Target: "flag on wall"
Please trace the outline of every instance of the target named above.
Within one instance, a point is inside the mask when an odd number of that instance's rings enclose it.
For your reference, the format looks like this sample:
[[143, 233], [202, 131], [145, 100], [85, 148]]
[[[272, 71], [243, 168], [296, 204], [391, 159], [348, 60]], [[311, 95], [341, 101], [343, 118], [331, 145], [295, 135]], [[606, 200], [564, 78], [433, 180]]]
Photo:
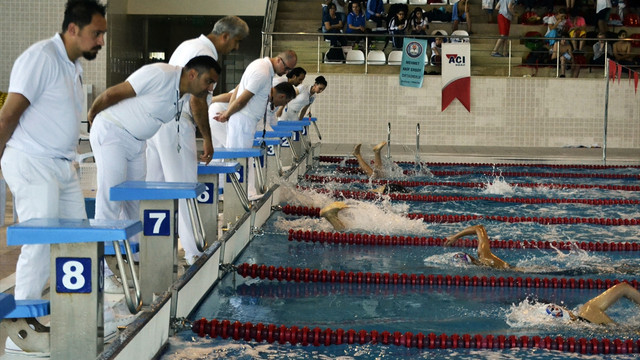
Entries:
[[400, 85], [403, 86], [421, 88], [423, 83], [425, 63], [427, 44], [427, 40], [416, 39], [412, 38], [404, 38], [402, 61], [400, 72]]
[[607, 64], [609, 75], [609, 79], [614, 83], [617, 77], [619, 84], [622, 76], [623, 66], [629, 73], [629, 83], [633, 77], [634, 90], [637, 95], [638, 81], [638, 72], [620, 64], [615, 62], [614, 60], [609, 59]]
[[446, 109], [453, 100], [457, 98], [470, 113], [470, 45], [467, 41], [462, 43], [446, 43], [442, 44], [442, 74], [441, 78], [442, 84], [442, 112]]

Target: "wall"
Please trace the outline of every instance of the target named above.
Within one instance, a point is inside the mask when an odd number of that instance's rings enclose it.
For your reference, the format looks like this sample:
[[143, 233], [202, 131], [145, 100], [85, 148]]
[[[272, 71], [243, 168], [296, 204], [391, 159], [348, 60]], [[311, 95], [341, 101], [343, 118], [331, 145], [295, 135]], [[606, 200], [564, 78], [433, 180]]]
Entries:
[[176, 15], [227, 15], [250, 16], [264, 16], [267, 0], [191, 0], [187, 1], [165, 0], [137, 0], [128, 2], [128, 14], [164, 15], [169, 14]]
[[[0, 7], [0, 55], [0, 91], [6, 92], [8, 88], [11, 69], [16, 58], [32, 44], [38, 41], [52, 37], [56, 32], [60, 32], [63, 19], [64, 8], [66, 0], [29, 1], [19, 0], [0, 0]], [[107, 51], [104, 46], [95, 60], [91, 61], [82, 60], [84, 71], [84, 84], [94, 84], [94, 91], [100, 91], [105, 90]]]
[[[392, 142], [396, 144], [416, 145], [416, 124], [420, 122], [421, 130], [420, 144], [425, 145], [555, 147], [603, 144], [604, 103], [606, 82], [602, 79], [507, 78], [473, 77], [471, 83], [471, 110], [470, 114], [456, 99], [445, 111], [441, 111], [441, 85], [439, 76], [426, 76], [422, 89], [399, 87], [397, 75], [381, 76], [338, 74], [325, 74], [329, 86], [312, 105], [312, 114], [317, 117], [324, 143], [375, 143], [387, 138], [387, 123], [391, 122]], [[613, 148], [640, 148], [640, 95], [635, 93], [632, 83], [624, 80], [610, 85], [607, 147]], [[308, 73], [305, 82], [311, 85], [317, 74]]]

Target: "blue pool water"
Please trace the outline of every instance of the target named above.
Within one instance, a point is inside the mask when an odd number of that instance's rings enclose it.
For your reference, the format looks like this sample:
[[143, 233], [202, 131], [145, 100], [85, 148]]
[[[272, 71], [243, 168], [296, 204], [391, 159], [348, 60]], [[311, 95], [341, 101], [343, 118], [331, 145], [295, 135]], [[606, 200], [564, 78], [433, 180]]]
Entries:
[[[555, 302], [574, 310], [603, 290], [592, 289], [499, 288], [464, 286], [427, 286], [284, 282], [247, 278], [231, 274], [226, 276], [194, 313], [192, 319], [204, 318], [303, 327], [395, 332], [498, 335], [638, 339], [636, 330], [640, 325], [640, 314], [636, 305], [625, 299], [606, 312], [623, 326], [597, 326], [586, 323], [561, 323], [536, 315], [541, 302]], [[501, 271], [455, 262], [454, 254], [461, 251], [476, 254], [473, 248], [446, 248], [435, 246], [381, 246], [328, 244], [292, 241], [288, 239], [288, 229], [334, 231], [325, 219], [285, 214], [276, 210], [263, 228], [265, 235], [254, 238], [237, 263], [244, 263], [340, 271], [477, 276], [637, 280], [640, 273], [640, 260], [636, 251], [588, 252], [575, 247], [570, 250], [544, 249], [494, 249], [494, 254], [525, 271]], [[341, 218], [355, 233], [445, 237], [474, 224], [484, 224], [491, 239], [578, 242], [638, 242], [640, 226], [568, 225], [545, 225], [531, 222], [511, 223], [483, 219], [458, 223], [427, 223], [406, 218], [403, 214], [412, 213], [555, 217], [640, 218], [637, 205], [529, 204], [486, 201], [402, 202], [382, 198], [376, 201], [343, 200], [351, 207], [341, 212]], [[470, 349], [424, 350], [382, 345], [295, 346], [205, 338], [200, 338], [189, 330], [173, 336], [163, 359], [286, 359], [392, 359], [401, 358], [416, 359], [437, 358], [532, 359], [609, 358], [604, 355], [581, 355], [537, 349], [480, 350]], [[515, 183], [634, 185], [639, 183], [637, 179], [533, 177], [501, 177], [500, 172], [613, 174], [638, 175], [639, 168], [580, 169], [456, 166], [423, 168], [419, 176], [404, 176], [401, 170], [413, 170], [413, 165], [402, 164], [391, 173], [394, 179], [416, 181], [471, 182], [486, 184], [478, 187], [424, 186], [410, 188], [415, 194], [574, 199], [640, 199], [640, 192], [599, 189], [537, 188], [508, 185]], [[285, 183], [288, 205], [322, 207], [337, 199], [311, 190], [301, 190]], [[373, 186], [369, 184], [316, 183], [303, 181], [300, 185], [308, 188], [365, 190]], [[362, 179], [362, 175], [339, 172], [337, 164], [322, 164], [315, 175]], [[432, 176], [428, 170], [465, 171], [462, 175]], [[633, 355], [615, 355], [616, 359], [637, 358]]]

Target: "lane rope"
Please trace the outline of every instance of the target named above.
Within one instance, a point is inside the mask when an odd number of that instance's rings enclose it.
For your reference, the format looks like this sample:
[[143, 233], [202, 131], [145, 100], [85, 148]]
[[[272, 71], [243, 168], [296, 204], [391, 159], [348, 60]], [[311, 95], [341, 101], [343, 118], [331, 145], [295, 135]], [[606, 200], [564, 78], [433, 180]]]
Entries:
[[[428, 237], [387, 235], [360, 233], [347, 233], [288, 229], [288, 241], [305, 242], [327, 244], [382, 246], [434, 246], [441, 247], [446, 242], [446, 238], [436, 237]], [[640, 251], [640, 243], [618, 242], [598, 242], [544, 241], [490, 240], [490, 248], [519, 249], [547, 249], [570, 250], [575, 247], [585, 251], [598, 252], [627, 251]], [[450, 247], [467, 248], [478, 248], [478, 239], [461, 238]]]
[[[425, 222], [434, 223], [454, 223], [470, 221], [487, 220], [511, 223], [533, 222], [545, 225], [568, 224], [584, 224], [608, 226], [634, 226], [639, 224], [640, 219], [608, 218], [558, 217], [513, 216], [479, 215], [459, 215], [437, 214], [410, 213], [405, 216], [410, 219], [420, 219]], [[318, 217], [321, 209], [301, 206], [294, 206], [288, 204], [282, 207], [282, 212], [289, 215], [298, 215], [314, 217]]]

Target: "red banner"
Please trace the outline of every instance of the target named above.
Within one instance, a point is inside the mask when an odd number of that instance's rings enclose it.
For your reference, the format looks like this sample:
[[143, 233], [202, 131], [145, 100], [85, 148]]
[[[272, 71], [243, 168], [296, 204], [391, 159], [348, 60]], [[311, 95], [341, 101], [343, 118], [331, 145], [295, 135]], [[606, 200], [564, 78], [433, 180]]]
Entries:
[[442, 93], [442, 111], [444, 111], [453, 100], [457, 98], [466, 109], [470, 112], [470, 77], [465, 77], [454, 81], [443, 88]]

